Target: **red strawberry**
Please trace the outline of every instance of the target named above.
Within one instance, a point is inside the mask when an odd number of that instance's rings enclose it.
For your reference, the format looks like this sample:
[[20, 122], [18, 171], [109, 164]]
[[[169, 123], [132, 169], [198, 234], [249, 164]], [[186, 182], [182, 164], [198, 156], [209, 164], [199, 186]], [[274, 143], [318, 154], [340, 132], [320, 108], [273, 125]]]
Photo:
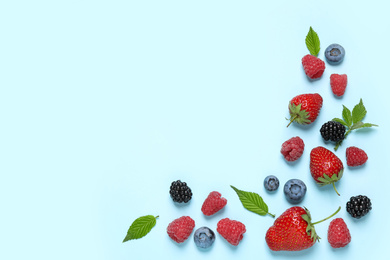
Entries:
[[170, 238], [176, 242], [178, 243], [182, 243], [183, 242], [189, 237], [193, 230], [195, 226], [195, 222], [194, 221], [191, 217], [187, 216], [183, 216], [179, 218], [174, 220], [169, 224], [167, 228], [167, 232]]
[[344, 169], [342, 161], [331, 151], [323, 147], [320, 146], [313, 149], [310, 154], [310, 171], [312, 176], [317, 183], [321, 186], [332, 184], [337, 194], [340, 195], [337, 190], [335, 186], [335, 182], [339, 181], [343, 174], [343, 169]]
[[351, 241], [351, 236], [348, 228], [346, 224], [342, 218], [337, 218], [333, 220], [332, 220], [329, 226], [328, 231], [328, 241], [333, 248], [339, 248], [344, 247], [350, 243]]
[[210, 216], [216, 213], [220, 210], [227, 204], [227, 200], [225, 198], [221, 197], [221, 193], [217, 192], [218, 191], [214, 191], [210, 193], [204, 202], [201, 209], [204, 215]]
[[306, 75], [311, 79], [316, 79], [321, 77], [322, 76], [325, 69], [325, 62], [318, 58], [312, 55], [308, 54], [302, 58], [302, 64]]
[[311, 222], [311, 216], [309, 211], [305, 208], [296, 206], [288, 209], [276, 219], [273, 225], [267, 231], [265, 239], [269, 248], [274, 251], [300, 251], [309, 248], [314, 245], [316, 241], [320, 239], [316, 233], [314, 225], [324, 221], [332, 217], [340, 211], [341, 207], [339, 207], [337, 211], [329, 217], [314, 223]]
[[322, 106], [323, 100], [321, 96], [317, 93], [313, 94], [302, 94], [297, 96], [292, 99], [289, 103], [290, 122], [287, 127], [294, 121], [298, 123], [303, 125], [310, 124], [317, 118], [319, 113]]
[[237, 246], [242, 239], [243, 239], [243, 235], [246, 231], [245, 225], [244, 224], [240, 222], [235, 220], [230, 220], [229, 218], [225, 218], [220, 220], [217, 224], [217, 232], [231, 244], [235, 246]]
[[353, 146], [352, 147], [348, 147], [346, 150], [346, 153], [347, 165], [353, 167], [363, 165], [368, 159], [368, 157], [364, 150], [361, 149]]
[[330, 83], [333, 94], [340, 97], [344, 95], [347, 85], [347, 75], [345, 74], [340, 74], [342, 75], [336, 74], [332, 74], [330, 77]]

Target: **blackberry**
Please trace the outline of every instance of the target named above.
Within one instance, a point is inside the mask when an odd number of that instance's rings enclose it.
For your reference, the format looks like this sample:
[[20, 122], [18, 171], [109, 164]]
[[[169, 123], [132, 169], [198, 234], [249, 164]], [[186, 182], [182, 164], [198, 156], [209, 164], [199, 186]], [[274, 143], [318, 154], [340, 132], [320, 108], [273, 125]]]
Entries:
[[182, 182], [179, 180], [172, 182], [170, 188], [170, 195], [174, 202], [183, 203], [183, 202], [186, 203], [190, 201], [192, 197], [192, 193], [190, 187], [187, 186], [186, 182]]
[[358, 196], [354, 196], [350, 198], [346, 205], [346, 209], [349, 214], [354, 218], [358, 219], [364, 216], [372, 209], [372, 205], [370, 200], [367, 196], [359, 195]]
[[344, 139], [344, 135], [346, 130], [345, 126], [340, 123], [333, 121], [327, 121], [329, 122], [323, 124], [320, 130], [321, 135], [325, 141], [327, 141], [332, 140], [330, 141], [336, 142], [340, 141]]

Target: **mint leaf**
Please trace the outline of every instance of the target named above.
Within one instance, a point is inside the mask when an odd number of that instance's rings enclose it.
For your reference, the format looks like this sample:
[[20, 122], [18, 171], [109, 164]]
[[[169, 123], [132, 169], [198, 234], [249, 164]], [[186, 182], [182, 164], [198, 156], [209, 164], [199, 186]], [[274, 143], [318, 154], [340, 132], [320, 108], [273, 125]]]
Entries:
[[373, 126], [378, 127], [378, 125], [369, 123], [365, 123], [360, 127], [362, 128], [375, 127]]
[[339, 118], [334, 118], [331, 120], [339, 123], [345, 126], [348, 126], [346, 122], [343, 120]]
[[316, 56], [317, 56], [320, 50], [320, 41], [318, 36], [316, 32], [310, 26], [310, 28], [305, 40], [306, 44], [307, 47], [310, 52], [311, 55]]
[[363, 104], [362, 99], [361, 98], [359, 104], [358, 104], [353, 108], [352, 115], [352, 119], [354, 124], [358, 122], [362, 121], [365, 116], [367, 112], [366, 109]]
[[343, 109], [342, 114], [343, 118], [345, 121], [348, 127], [350, 127], [352, 124], [352, 114], [350, 110], [346, 107], [343, 104]]
[[138, 239], [143, 237], [148, 234], [151, 230], [156, 224], [156, 219], [158, 216], [154, 217], [153, 215], [148, 215], [137, 218], [134, 222], [133, 222], [128, 230], [127, 234], [123, 241], [124, 242], [131, 240]]
[[244, 191], [238, 189], [231, 185], [231, 188], [233, 188], [237, 194], [241, 202], [244, 207], [245, 208], [250, 211], [263, 216], [267, 214], [272, 215], [270, 216], [274, 217], [276, 216], [268, 212], [268, 207], [267, 205], [260, 196], [256, 193]]

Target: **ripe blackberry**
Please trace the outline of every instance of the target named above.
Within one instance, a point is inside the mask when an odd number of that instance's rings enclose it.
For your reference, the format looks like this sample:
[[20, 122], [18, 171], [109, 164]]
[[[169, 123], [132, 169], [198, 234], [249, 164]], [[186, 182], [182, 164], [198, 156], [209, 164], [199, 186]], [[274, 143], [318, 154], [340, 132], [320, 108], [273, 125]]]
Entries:
[[372, 205], [370, 200], [367, 196], [359, 195], [358, 196], [354, 196], [350, 198], [346, 205], [346, 209], [349, 214], [354, 218], [358, 219], [364, 216], [372, 209]]
[[344, 139], [344, 135], [346, 130], [345, 126], [340, 123], [333, 121], [327, 121], [329, 122], [323, 124], [320, 130], [321, 135], [325, 141], [327, 141], [332, 140], [330, 141], [336, 142], [340, 141]]
[[170, 188], [170, 195], [174, 202], [182, 203], [182, 202], [186, 203], [190, 201], [192, 197], [192, 193], [190, 187], [187, 186], [186, 182], [182, 182], [179, 180], [172, 182]]

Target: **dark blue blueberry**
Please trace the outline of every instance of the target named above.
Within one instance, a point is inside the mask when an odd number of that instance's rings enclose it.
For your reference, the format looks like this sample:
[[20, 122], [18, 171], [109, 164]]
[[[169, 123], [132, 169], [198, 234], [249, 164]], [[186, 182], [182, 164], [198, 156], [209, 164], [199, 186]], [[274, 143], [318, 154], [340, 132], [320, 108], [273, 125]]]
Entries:
[[270, 191], [274, 191], [278, 189], [279, 185], [279, 181], [277, 177], [273, 175], [268, 175], [264, 180], [264, 186], [266, 190]]
[[325, 51], [325, 56], [327, 60], [330, 64], [337, 64], [341, 63], [344, 58], [345, 54], [345, 50], [344, 49], [341, 45], [337, 44], [332, 44], [328, 46]]
[[208, 248], [214, 243], [215, 239], [215, 235], [213, 231], [207, 227], [202, 227], [198, 229], [197, 229], [194, 234], [194, 241], [196, 245], [200, 248]]
[[288, 181], [287, 181], [284, 187], [284, 193], [286, 197], [286, 198], [289, 202], [294, 204], [298, 203], [302, 201], [306, 193], [307, 188], [304, 182], [298, 179], [292, 179]]

